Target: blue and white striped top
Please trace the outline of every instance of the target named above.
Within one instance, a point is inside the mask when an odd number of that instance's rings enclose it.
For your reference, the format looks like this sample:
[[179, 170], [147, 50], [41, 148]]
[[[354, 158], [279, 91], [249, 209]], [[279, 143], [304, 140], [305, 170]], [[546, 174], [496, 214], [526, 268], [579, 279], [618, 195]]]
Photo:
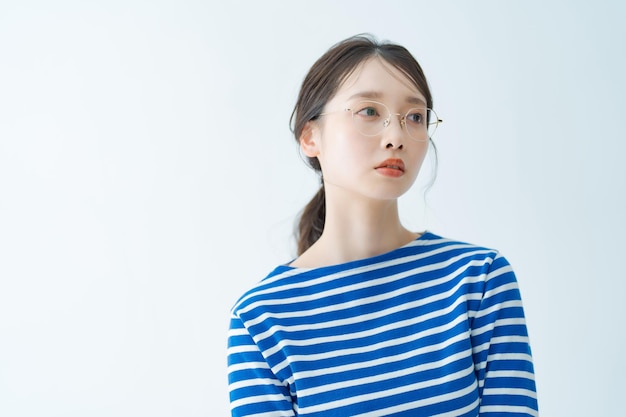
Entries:
[[316, 416], [536, 416], [538, 409], [533, 365], [521, 298], [516, 278], [508, 262], [497, 251], [451, 240], [426, 232], [409, 244], [382, 255], [332, 266], [313, 268], [278, 267], [238, 300], [232, 311], [228, 343], [228, 369], [232, 416]]

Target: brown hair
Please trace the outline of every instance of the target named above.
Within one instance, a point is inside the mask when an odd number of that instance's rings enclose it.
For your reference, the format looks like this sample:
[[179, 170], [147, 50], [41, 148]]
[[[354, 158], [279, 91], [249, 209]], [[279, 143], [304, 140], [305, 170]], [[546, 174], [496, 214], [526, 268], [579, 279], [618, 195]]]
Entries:
[[[333, 97], [342, 84], [360, 64], [372, 57], [379, 57], [406, 75], [426, 98], [427, 107], [432, 108], [433, 102], [427, 81], [419, 64], [407, 49], [399, 45], [388, 42], [379, 42], [370, 34], [360, 34], [341, 41], [333, 46], [313, 64], [302, 83], [298, 98], [293, 110], [290, 121], [295, 138], [298, 143], [307, 122], [317, 119], [328, 101]], [[313, 198], [304, 208], [300, 216], [296, 233], [298, 256], [307, 250], [322, 234], [325, 221], [325, 195], [323, 181], [321, 187]], [[306, 157], [310, 167], [321, 174], [321, 168], [317, 158]]]

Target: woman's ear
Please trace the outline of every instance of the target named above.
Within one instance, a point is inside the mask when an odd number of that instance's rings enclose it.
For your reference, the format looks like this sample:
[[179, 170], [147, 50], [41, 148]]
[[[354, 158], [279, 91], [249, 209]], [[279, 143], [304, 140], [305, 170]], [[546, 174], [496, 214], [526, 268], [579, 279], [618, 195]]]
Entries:
[[317, 157], [319, 154], [319, 138], [320, 134], [319, 127], [314, 121], [308, 121], [305, 125], [303, 129], [299, 139], [300, 147], [304, 155], [311, 158]]

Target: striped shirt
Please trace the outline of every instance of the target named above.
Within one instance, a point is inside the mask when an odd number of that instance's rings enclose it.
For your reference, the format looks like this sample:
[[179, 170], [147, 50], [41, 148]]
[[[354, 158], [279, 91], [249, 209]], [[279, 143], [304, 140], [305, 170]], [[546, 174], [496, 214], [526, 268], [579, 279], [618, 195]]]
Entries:
[[297, 268], [281, 265], [241, 297], [232, 309], [228, 342], [228, 369], [231, 411], [233, 416], [277, 417], [282, 416], [484, 416], [537, 416], [538, 410], [533, 364], [521, 298], [516, 278], [507, 260], [494, 250], [448, 239], [426, 232], [409, 244], [382, 255], [337, 265], [315, 268]]

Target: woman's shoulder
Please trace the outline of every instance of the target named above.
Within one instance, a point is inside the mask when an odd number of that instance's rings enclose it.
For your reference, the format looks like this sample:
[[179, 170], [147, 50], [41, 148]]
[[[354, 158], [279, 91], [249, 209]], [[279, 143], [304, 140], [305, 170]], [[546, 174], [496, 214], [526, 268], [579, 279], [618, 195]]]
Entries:
[[426, 230], [413, 244], [413, 246], [421, 246], [427, 251], [440, 251], [445, 252], [449, 251], [466, 252], [479, 252], [495, 254], [499, 254], [499, 251], [495, 248], [478, 244], [465, 240], [442, 236], [434, 232]]
[[303, 274], [296, 268], [290, 267], [288, 263], [277, 265], [261, 279], [253, 283], [248, 290], [243, 293], [235, 303], [232, 309], [234, 313], [243, 309], [246, 309], [253, 305], [268, 299], [273, 299], [280, 296], [280, 292], [305, 278], [305, 274]]
[[456, 268], [463, 269], [471, 268], [475, 269], [477, 268], [486, 273], [492, 273], [498, 270], [504, 271], [512, 268], [507, 258], [503, 255], [499, 249], [489, 246], [482, 245], [460, 239], [444, 237], [428, 230], [420, 238], [415, 241], [415, 245], [419, 248], [412, 254], [420, 263], [427, 264], [433, 268], [444, 267], [449, 271]]

